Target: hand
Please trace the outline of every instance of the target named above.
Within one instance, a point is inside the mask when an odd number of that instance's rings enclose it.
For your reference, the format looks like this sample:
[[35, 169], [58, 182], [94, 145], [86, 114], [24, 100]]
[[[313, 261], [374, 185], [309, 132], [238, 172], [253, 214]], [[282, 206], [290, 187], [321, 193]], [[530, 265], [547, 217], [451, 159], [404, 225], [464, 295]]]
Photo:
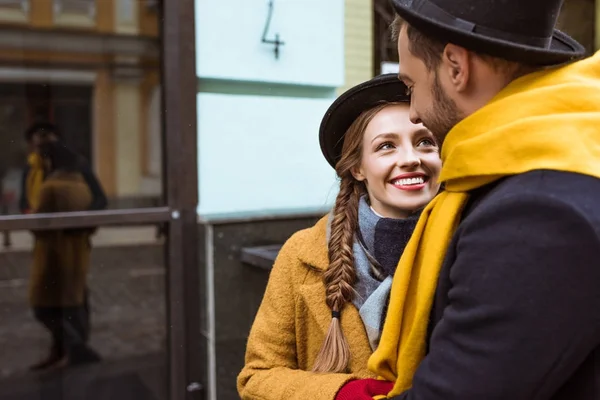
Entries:
[[362, 379], [358, 380], [354, 380], [350, 381], [343, 386], [336, 395], [335, 400], [372, 400], [374, 396], [382, 395], [386, 395], [392, 390], [394, 383], [388, 381], [372, 379]]

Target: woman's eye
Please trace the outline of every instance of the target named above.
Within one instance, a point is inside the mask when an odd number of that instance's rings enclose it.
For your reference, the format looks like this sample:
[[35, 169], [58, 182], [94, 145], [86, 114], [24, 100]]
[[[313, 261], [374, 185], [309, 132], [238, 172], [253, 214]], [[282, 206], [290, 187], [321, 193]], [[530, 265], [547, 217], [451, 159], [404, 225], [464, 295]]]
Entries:
[[418, 142], [417, 146], [424, 146], [433, 147], [437, 147], [437, 145], [433, 139], [424, 139]]
[[394, 148], [394, 144], [390, 142], [384, 142], [377, 147], [377, 151], [383, 150], [387, 150], [392, 149]]

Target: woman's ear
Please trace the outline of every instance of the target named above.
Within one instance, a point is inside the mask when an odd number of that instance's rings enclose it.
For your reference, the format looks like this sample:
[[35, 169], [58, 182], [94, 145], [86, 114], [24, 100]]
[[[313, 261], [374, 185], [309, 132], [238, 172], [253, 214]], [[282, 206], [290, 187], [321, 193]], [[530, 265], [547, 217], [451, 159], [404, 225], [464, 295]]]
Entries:
[[363, 182], [366, 178], [363, 173], [361, 168], [359, 167], [354, 167], [351, 169], [351, 173], [355, 180]]

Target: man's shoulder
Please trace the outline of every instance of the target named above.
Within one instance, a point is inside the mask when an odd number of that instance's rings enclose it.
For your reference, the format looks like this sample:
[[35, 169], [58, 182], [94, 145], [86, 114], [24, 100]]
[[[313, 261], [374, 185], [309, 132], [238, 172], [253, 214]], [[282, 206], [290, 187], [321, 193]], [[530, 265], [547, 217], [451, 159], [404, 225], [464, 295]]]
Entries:
[[577, 173], [548, 170], [536, 170], [509, 177], [473, 192], [466, 215], [478, 214], [510, 203], [514, 209], [519, 208], [520, 199], [530, 207], [532, 203], [539, 205], [539, 212], [543, 213], [546, 208], [554, 210], [558, 207], [568, 209], [589, 221], [597, 231], [600, 231], [600, 179], [592, 176]]
[[551, 170], [535, 170], [511, 176], [506, 178], [497, 185], [507, 191], [514, 190], [538, 192], [542, 189], [550, 195], [555, 194], [578, 194], [573, 189], [588, 187], [592, 190], [600, 191], [600, 179], [590, 175], [572, 172]]

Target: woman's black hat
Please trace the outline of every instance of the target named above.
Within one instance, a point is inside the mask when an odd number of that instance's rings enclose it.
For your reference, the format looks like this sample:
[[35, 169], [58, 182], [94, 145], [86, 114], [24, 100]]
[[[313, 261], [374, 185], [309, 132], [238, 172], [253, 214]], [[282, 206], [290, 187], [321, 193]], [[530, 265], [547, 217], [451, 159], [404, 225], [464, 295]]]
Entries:
[[407, 92], [407, 87], [398, 78], [397, 74], [383, 74], [349, 89], [336, 99], [326, 112], [320, 126], [319, 139], [322, 152], [329, 164], [334, 167], [341, 157], [344, 135], [353, 122], [358, 118], [360, 114], [384, 102], [409, 102], [410, 98]]

